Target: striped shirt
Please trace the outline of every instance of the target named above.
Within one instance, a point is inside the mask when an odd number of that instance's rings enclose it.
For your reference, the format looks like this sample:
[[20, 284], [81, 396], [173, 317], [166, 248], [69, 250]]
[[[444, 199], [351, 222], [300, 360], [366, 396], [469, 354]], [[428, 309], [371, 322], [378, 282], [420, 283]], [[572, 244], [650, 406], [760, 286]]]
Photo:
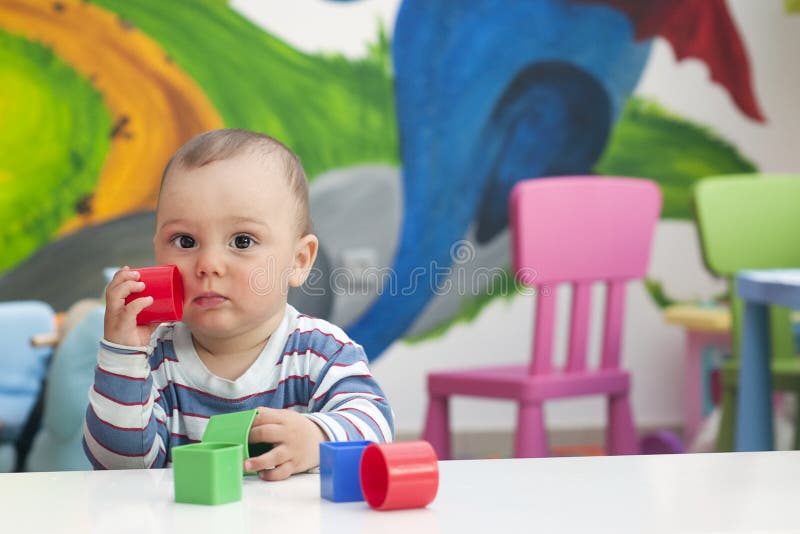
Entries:
[[140, 468], [164, 467], [171, 463], [171, 447], [200, 441], [209, 418], [214, 415], [264, 407], [289, 409], [303, 414], [317, 423], [330, 441], [365, 440], [385, 442], [393, 439], [393, 415], [382, 391], [370, 373], [363, 348], [354, 342], [339, 328], [326, 321], [300, 314], [288, 304], [283, 320], [251, 367], [235, 381], [220, 378], [209, 371], [197, 356], [188, 327], [182, 322], [161, 324], [154, 333], [151, 346], [132, 347], [101, 340], [94, 383], [89, 392], [89, 404], [85, 418], [83, 446], [88, 458], [96, 469]]

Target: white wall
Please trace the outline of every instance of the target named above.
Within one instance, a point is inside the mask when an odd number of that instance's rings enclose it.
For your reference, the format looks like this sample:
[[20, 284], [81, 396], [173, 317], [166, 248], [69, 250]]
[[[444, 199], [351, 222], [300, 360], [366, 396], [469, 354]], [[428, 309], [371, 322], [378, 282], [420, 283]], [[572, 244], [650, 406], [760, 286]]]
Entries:
[[[764, 172], [800, 172], [800, 63], [796, 57], [800, 46], [800, 15], [785, 15], [782, 1], [729, 0], [729, 5], [749, 51], [757, 95], [768, 122], [760, 125], [741, 115], [723, 88], [710, 82], [706, 65], [694, 59], [676, 63], [670, 46], [659, 38], [636, 93], [651, 97], [678, 114], [707, 125], [734, 144]], [[373, 371], [385, 389], [397, 415], [397, 429], [405, 434], [421, 431], [426, 401], [424, 386], [427, 370], [481, 364], [488, 361], [525, 362], [528, 354], [532, 306], [530, 297], [519, 297], [511, 302], [494, 301], [472, 324], [455, 326], [442, 338], [420, 345], [394, 344], [373, 366]], [[681, 330], [664, 324], [659, 311], [639, 283], [630, 286], [623, 359], [634, 376], [633, 403], [638, 424], [648, 427], [679, 424], [681, 418], [683, 338]], [[391, 31], [398, 0], [369, 0], [347, 4], [311, 0], [279, 1], [235, 0], [232, 5], [256, 22], [301, 49], [309, 51], [337, 50], [352, 58], [364, 54], [364, 43], [373, 39], [378, 16]], [[668, 295], [677, 298], [704, 298], [720, 292], [724, 286], [705, 273], [692, 224], [662, 220], [657, 231], [649, 275], [664, 282]], [[494, 430], [513, 428], [515, 408], [506, 402], [458, 400], [454, 404], [453, 426], [460, 430]], [[555, 402], [546, 409], [550, 428], [560, 429], [602, 426], [605, 417], [601, 400], [589, 400]]]

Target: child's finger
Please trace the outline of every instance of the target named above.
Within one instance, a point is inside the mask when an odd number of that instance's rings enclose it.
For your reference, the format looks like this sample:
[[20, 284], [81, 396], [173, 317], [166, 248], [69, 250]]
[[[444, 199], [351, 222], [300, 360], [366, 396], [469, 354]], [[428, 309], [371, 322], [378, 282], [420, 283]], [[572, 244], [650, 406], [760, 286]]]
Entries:
[[142, 282], [131, 280], [127, 280], [115, 286], [110, 286], [107, 290], [107, 303], [109, 304], [117, 301], [122, 301], [131, 294], [143, 291], [145, 288], [144, 282]]
[[251, 427], [248, 438], [248, 441], [252, 443], [280, 443], [284, 441], [285, 437], [285, 426], [275, 423], [270, 423], [257, 425], [254, 423]]
[[257, 407], [258, 412], [253, 422], [253, 426], [284, 422], [285, 418], [284, 410], [264, 407]]
[[262, 455], [250, 458], [245, 461], [245, 469], [248, 471], [260, 471], [266, 469], [273, 469], [288, 461], [291, 458], [287, 447], [283, 445], [278, 445]]
[[144, 309], [152, 304], [154, 300], [152, 296], [146, 296], [144, 297], [138, 298], [132, 301], [125, 306], [126, 312], [130, 314], [136, 315]]
[[115, 273], [110, 282], [109, 285], [116, 285], [120, 283], [124, 282], [128, 280], [138, 280], [140, 276], [139, 272], [131, 270], [126, 266]]
[[257, 473], [262, 480], [271, 481], [278, 481], [287, 479], [294, 473], [294, 464], [292, 461], [288, 461], [272, 469], [266, 470], [262, 470]]
[[139, 272], [129, 271], [119, 271], [112, 279], [108, 285], [106, 289], [112, 289], [117, 287], [130, 281], [137, 281], [140, 277]]

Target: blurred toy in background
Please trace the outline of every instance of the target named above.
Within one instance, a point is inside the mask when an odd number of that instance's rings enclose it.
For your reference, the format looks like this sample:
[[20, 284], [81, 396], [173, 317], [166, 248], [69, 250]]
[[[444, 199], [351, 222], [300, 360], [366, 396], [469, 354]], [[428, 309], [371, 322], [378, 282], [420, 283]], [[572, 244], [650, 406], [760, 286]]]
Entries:
[[88, 401], [87, 392], [92, 381], [97, 340], [103, 335], [103, 306], [99, 300], [85, 299], [75, 303], [56, 320], [56, 315], [48, 305], [33, 301], [0, 302], [0, 326], [4, 347], [0, 354], [0, 364], [3, 369], [0, 381], [0, 472], [73, 470], [90, 468], [80, 444], [82, 419]]

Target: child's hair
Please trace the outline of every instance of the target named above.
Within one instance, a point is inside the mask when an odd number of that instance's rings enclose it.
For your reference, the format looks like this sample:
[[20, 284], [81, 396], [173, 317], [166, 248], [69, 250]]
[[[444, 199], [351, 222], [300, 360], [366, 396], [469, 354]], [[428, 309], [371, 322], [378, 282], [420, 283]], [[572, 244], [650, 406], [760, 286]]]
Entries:
[[297, 222], [302, 236], [313, 232], [313, 227], [310, 212], [307, 178], [299, 158], [286, 146], [276, 139], [268, 135], [241, 129], [225, 128], [205, 132], [195, 137], [179, 148], [166, 165], [161, 182], [161, 189], [170, 170], [174, 166], [189, 170], [198, 168], [213, 162], [233, 158], [246, 152], [265, 157], [275, 156], [284, 167], [289, 188], [296, 201], [297, 206]]

